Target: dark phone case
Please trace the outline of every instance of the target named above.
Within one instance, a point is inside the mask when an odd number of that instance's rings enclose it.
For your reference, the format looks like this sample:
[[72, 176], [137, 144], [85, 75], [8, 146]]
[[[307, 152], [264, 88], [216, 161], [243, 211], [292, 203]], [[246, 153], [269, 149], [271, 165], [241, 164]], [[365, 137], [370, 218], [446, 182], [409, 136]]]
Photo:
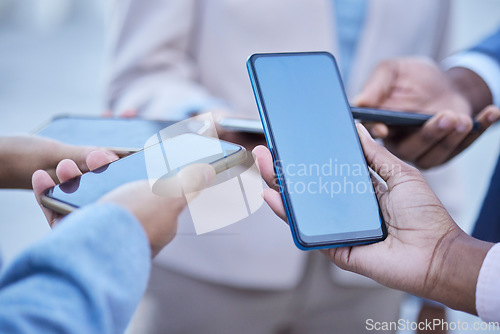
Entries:
[[[432, 115], [423, 114], [414, 112], [408, 112], [394, 111], [381, 109], [363, 108], [350, 106], [354, 118], [364, 122], [380, 122], [387, 125], [400, 126], [421, 126], [430, 119], [431, 119]], [[473, 121], [473, 130], [480, 130], [480, 123]]]

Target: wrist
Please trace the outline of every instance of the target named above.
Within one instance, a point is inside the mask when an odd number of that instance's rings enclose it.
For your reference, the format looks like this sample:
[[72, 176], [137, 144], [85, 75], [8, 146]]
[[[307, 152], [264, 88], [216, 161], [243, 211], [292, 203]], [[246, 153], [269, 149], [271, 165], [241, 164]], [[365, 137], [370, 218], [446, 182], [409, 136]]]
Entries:
[[475, 239], [458, 228], [456, 230], [449, 233], [443, 238], [441, 243], [436, 250], [436, 256], [438, 260], [431, 270], [434, 272], [431, 275], [434, 279], [433, 287], [427, 297], [442, 303], [452, 308], [473, 314], [477, 314], [475, 303], [475, 295], [478, 275], [484, 259], [489, 250], [494, 244]]
[[448, 70], [445, 73], [455, 90], [469, 102], [472, 112], [471, 117], [475, 116], [488, 105], [493, 104], [493, 99], [491, 91], [485, 81], [473, 71], [462, 67], [453, 67]]

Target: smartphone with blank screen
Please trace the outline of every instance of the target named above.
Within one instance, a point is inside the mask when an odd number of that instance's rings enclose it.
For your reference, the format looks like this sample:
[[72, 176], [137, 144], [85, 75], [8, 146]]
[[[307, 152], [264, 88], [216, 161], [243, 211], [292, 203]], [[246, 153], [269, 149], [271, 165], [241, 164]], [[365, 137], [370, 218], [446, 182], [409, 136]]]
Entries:
[[268, 146], [273, 156], [275, 170], [292, 235], [297, 246], [304, 250], [357, 245], [377, 242], [383, 240], [387, 233], [367, 164], [362, 149], [335, 59], [328, 52], [307, 52], [301, 53], [256, 54], [250, 57], [247, 64]]
[[187, 133], [167, 139], [138, 152], [57, 185], [45, 191], [41, 199], [43, 206], [66, 215], [76, 209], [93, 203], [110, 191], [127, 183], [142, 180], [158, 180], [168, 178], [185, 166], [195, 163], [210, 163], [218, 173], [237, 165], [246, 160], [246, 150], [242, 146], [220, 140], [191, 133]]

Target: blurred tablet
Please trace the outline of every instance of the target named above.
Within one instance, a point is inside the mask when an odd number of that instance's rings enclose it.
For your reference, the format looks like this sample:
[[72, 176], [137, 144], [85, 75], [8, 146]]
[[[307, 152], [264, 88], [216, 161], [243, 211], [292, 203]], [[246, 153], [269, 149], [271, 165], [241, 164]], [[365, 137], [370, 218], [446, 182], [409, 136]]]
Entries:
[[[74, 116], [65, 115], [63, 116], [57, 116], [35, 133], [36, 135], [60, 141], [67, 144], [96, 146], [124, 153], [131, 152], [135, 152], [143, 149], [146, 142], [152, 135], [165, 128], [178, 122], [172, 121], [167, 121], [153, 120], [138, 118], [108, 118], [96, 117]], [[186, 132], [197, 133], [201, 132], [204, 126], [203, 122], [196, 121], [186, 124]]]

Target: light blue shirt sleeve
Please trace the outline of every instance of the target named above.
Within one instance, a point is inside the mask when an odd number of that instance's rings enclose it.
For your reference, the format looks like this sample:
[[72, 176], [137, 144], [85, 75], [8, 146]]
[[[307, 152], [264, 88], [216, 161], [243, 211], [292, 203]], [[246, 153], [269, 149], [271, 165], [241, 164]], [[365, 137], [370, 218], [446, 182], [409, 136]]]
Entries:
[[0, 333], [123, 333], [146, 287], [151, 264], [150, 248], [145, 232], [134, 216], [121, 207], [111, 204], [95, 204], [79, 210], [62, 220], [50, 235], [25, 251], [6, 266], [0, 277]]

